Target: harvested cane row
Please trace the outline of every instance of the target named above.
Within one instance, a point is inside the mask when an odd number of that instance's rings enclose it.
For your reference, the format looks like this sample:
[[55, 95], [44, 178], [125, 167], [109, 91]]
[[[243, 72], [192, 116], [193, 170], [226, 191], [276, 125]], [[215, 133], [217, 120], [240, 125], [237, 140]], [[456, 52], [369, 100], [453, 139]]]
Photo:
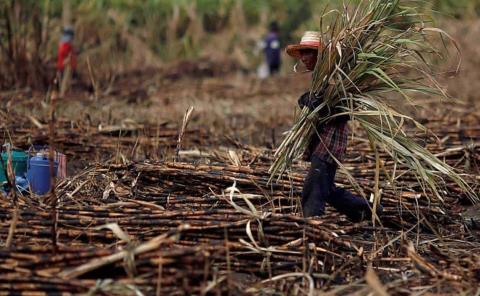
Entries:
[[[49, 223], [42, 223], [32, 216], [20, 214], [17, 239], [21, 240], [27, 228], [38, 228], [38, 232], [33, 231], [27, 234], [33, 246], [26, 248], [27, 242], [20, 242], [21, 248], [3, 253], [1, 267], [7, 276], [6, 280], [13, 278], [27, 278], [31, 276], [90, 279], [108, 270], [109, 277], [120, 279], [132, 274], [148, 278], [156, 276], [159, 258], [165, 261], [162, 285], [166, 290], [181, 286], [181, 280], [201, 278], [197, 285], [202, 286], [218, 270], [222, 271], [231, 270], [262, 277], [289, 272], [293, 269], [301, 269], [304, 254], [301, 246], [307, 241], [315, 242], [317, 246], [311, 249], [331, 261], [330, 265], [345, 263], [343, 255], [333, 254], [330, 249], [353, 256], [357, 253], [357, 248], [330, 229], [328, 223], [308, 222], [293, 216], [263, 216], [258, 218], [241, 215], [234, 211], [221, 213], [210, 212], [174, 213], [162, 213], [158, 210], [133, 220], [129, 217], [114, 217], [121, 213], [117, 209], [108, 222], [115, 222], [135, 240], [125, 243], [106, 229], [95, 228], [97, 220], [101, 226], [106, 223], [102, 218], [91, 218], [91, 224], [76, 232], [81, 227], [72, 227], [75, 223], [82, 224], [81, 220], [75, 219], [61, 210], [59, 214], [59, 242], [70, 244], [64, 254], [52, 256], [38, 254], [42, 251], [36, 245], [48, 245], [48, 239], [42, 239], [42, 226], [45, 231]], [[101, 261], [119, 252], [120, 246], [125, 254], [116, 259], [115, 264], [99, 271], [104, 265], [92, 267], [87, 263]], [[136, 255], [134, 267], [130, 264], [125, 272], [122, 264], [126, 264], [123, 259], [131, 248]], [[149, 283], [135, 283], [141, 288]], [[187, 293], [198, 293], [198, 291], [186, 289]], [[202, 258], [202, 254], [208, 258], [207, 262]], [[146, 287], [142, 290], [148, 292], [150, 288]], [[25, 219], [29, 225], [21, 223]], [[183, 265], [187, 270], [182, 273]], [[85, 240], [82, 245], [83, 235]]]
[[[33, 209], [26, 199], [20, 208], [14, 243], [19, 248], [3, 252], [1, 266], [7, 276], [2, 287], [15, 291], [30, 287], [35, 291], [55, 291], [50, 288], [77, 293], [81, 285], [94, 289], [108, 289], [109, 283], [94, 283], [93, 279], [105, 274], [115, 279], [116, 288], [127, 289], [120, 282], [128, 282], [145, 293], [153, 295], [159, 284], [161, 292], [172, 293], [180, 286], [185, 293], [198, 294], [207, 291], [221, 291], [227, 281], [231, 290], [294, 271], [301, 272], [308, 270], [317, 285], [327, 288], [348, 283], [362, 277], [368, 259], [372, 259], [377, 270], [387, 270], [392, 284], [392, 292], [400, 292], [405, 287], [432, 284], [438, 277], [460, 282], [459, 289], [475, 281], [475, 266], [480, 258], [460, 248], [454, 256], [450, 255], [452, 246], [461, 242], [472, 248], [480, 248], [480, 242], [465, 229], [458, 215], [440, 215], [447, 210], [443, 205], [422, 205], [423, 199], [408, 195], [400, 203], [395, 192], [386, 192], [383, 201], [385, 206], [384, 227], [376, 231], [366, 223], [353, 225], [331, 212], [321, 220], [305, 220], [292, 215], [298, 210], [291, 198], [297, 196], [301, 185], [301, 174], [291, 175], [274, 186], [268, 186], [267, 167], [261, 165], [249, 167], [218, 165], [195, 165], [184, 163], [137, 163], [126, 166], [99, 167], [88, 171], [72, 182], [60, 186], [61, 205], [58, 212], [58, 237], [61, 255], [47, 256], [51, 226], [49, 209]], [[126, 250], [156, 241], [166, 233], [171, 239], [167, 249], [160, 246], [136, 255], [133, 264]], [[6, 237], [13, 210], [8, 203], [1, 210], [2, 237]], [[132, 238], [131, 242], [123, 242], [116, 233], [100, 226], [114, 222]], [[300, 289], [306, 293], [309, 289], [296, 280], [292, 287], [279, 280], [277, 289]], [[92, 268], [89, 264], [120, 253], [115, 262]], [[54, 285], [54, 279], [60, 277], [66, 279], [74, 278], [84, 284]], [[402, 241], [417, 241], [417, 250], [406, 250]], [[455, 233], [455, 235], [438, 241], [436, 233]], [[225, 189], [235, 183], [240, 192]], [[256, 210], [251, 209], [246, 199], [256, 206]], [[36, 284], [28, 286], [25, 281], [31, 281]]]
[[[177, 140], [179, 131], [177, 127], [165, 123], [157, 126], [133, 124], [126, 124], [115, 126], [92, 126], [63, 120], [56, 123], [54, 140], [55, 148], [68, 156], [70, 160], [85, 159], [91, 162], [107, 159], [114, 157], [128, 159], [162, 159], [166, 152], [174, 150], [177, 145]], [[21, 124], [15, 123], [4, 126], [2, 130], [10, 131], [11, 134], [4, 133], [0, 134], [0, 142], [10, 142], [11, 138], [15, 147], [27, 150], [34, 146], [47, 146], [49, 142], [49, 133], [47, 124], [26, 122]], [[208, 144], [207, 130], [200, 128], [186, 130], [182, 144], [185, 148]]]
[[[168, 211], [182, 211], [186, 209], [194, 211], [202, 211], [216, 209], [230, 209], [232, 205], [225, 201], [225, 196], [222, 192], [235, 183], [242, 194], [250, 194], [249, 200], [263, 211], [270, 211], [274, 213], [297, 213], [299, 209], [298, 201], [300, 197], [303, 173], [291, 174], [287, 177], [273, 184], [269, 184], [268, 166], [241, 167], [220, 165], [196, 165], [184, 163], [139, 163], [128, 166], [121, 166], [102, 168], [88, 172], [82, 179], [78, 179], [62, 188], [66, 193], [62, 195], [63, 202], [68, 205], [83, 204], [108, 204], [114, 202], [129, 202], [133, 199], [144, 202], [146, 207], [151, 203]], [[417, 220], [416, 215], [411, 215], [419, 209], [429, 214], [432, 218], [437, 216], [441, 217], [445, 211], [444, 206], [437, 201], [427, 199], [423, 193], [414, 191], [417, 186], [412, 181], [408, 189], [395, 188], [384, 186], [382, 194], [382, 198], [385, 209], [385, 215], [392, 215], [391, 223], [406, 223], [410, 221], [415, 224]], [[365, 189], [366, 193], [371, 194], [370, 188], [373, 183], [359, 173], [357, 180]], [[337, 182], [340, 186], [352, 188], [345, 175], [340, 175]], [[459, 189], [450, 184], [452, 192]], [[397, 215], [400, 208], [403, 215]]]
[[[89, 293], [120, 294], [141, 292], [147, 295], [175, 295], [246, 294], [282, 292], [293, 295], [307, 295], [312, 287], [342, 294], [352, 292], [368, 294], [372, 291], [365, 276], [370, 265], [390, 294], [404, 295], [416, 292], [473, 293], [480, 282], [480, 240], [477, 232], [467, 225], [456, 209], [460, 190], [452, 183], [445, 183], [445, 203], [429, 198], [415, 180], [401, 166], [395, 169], [398, 178], [396, 188], [384, 181], [380, 185], [384, 213], [374, 227], [370, 221], [354, 224], [329, 209], [322, 219], [303, 220], [300, 216], [299, 200], [306, 164], [297, 163], [294, 172], [269, 185], [268, 167], [271, 162], [271, 152], [252, 148], [237, 153], [238, 159], [222, 152], [209, 154], [209, 158], [198, 162], [135, 162], [127, 164], [93, 166], [61, 183], [56, 189], [59, 199], [57, 229], [58, 250], [52, 255], [51, 240], [51, 212], [46, 199], [20, 195], [11, 249], [0, 249], [0, 294], [20, 294], [51, 295]], [[449, 128], [435, 130], [441, 140], [427, 142], [431, 150], [459, 169], [470, 163], [470, 172], [478, 171], [479, 151], [477, 146], [468, 144], [480, 141], [480, 130], [473, 125], [458, 129], [453, 125]], [[375, 160], [368, 145], [361, 140], [353, 139], [345, 166], [358, 182], [368, 197], [374, 192]], [[2, 197], [0, 211], [0, 239], [6, 239], [16, 211], [10, 199]], [[336, 180], [338, 185], [352, 189], [346, 174], [340, 173]], [[394, 171], [388, 161], [383, 163], [382, 173]], [[97, 146], [108, 145], [107, 138], [101, 138]], [[472, 175], [472, 186], [478, 186], [479, 178]], [[126, 136], [120, 133], [113, 138]]]
[[[347, 283], [361, 275], [365, 267], [365, 259], [372, 259], [377, 270], [390, 270], [389, 276], [398, 281], [402, 277], [401, 284], [426, 284], [438, 277], [466, 284], [475, 280], [475, 267], [480, 258], [462, 247], [479, 248], [478, 238], [471, 236], [454, 223], [449, 225], [458, 228], [456, 234], [439, 240], [437, 236], [423, 229], [399, 231], [384, 229], [375, 231], [365, 224], [339, 228], [331, 215], [321, 220], [305, 220], [291, 216], [266, 216], [258, 218], [232, 213], [227, 221], [220, 222], [213, 211], [210, 219], [201, 217], [209, 213], [201, 213], [163, 215], [170, 219], [157, 219], [153, 213], [149, 222], [142, 222], [142, 217], [134, 228], [128, 228], [128, 222], [113, 215], [109, 222], [117, 221], [136, 240], [125, 244], [107, 230], [103, 231], [89, 227], [82, 232], [92, 236], [85, 246], [71, 240], [61, 228], [66, 228], [65, 219], [60, 218], [60, 241], [70, 244], [68, 248], [61, 247], [58, 255], [51, 256], [49, 248], [36, 246], [26, 247], [25, 243], [17, 249], [2, 253], [2, 268], [7, 276], [5, 280], [35, 277], [41, 277], [46, 281], [58, 277], [65, 279], [79, 278], [94, 288], [92, 279], [101, 278], [104, 273], [110, 278], [128, 280], [128, 274], [140, 275], [144, 281], [131, 281], [144, 292], [152, 292], [154, 280], [158, 278], [159, 261], [165, 260], [164, 270], [170, 270], [172, 275], [164, 271], [161, 277], [162, 286], [168, 291], [181, 286], [186, 292], [197, 293], [200, 287], [182, 286], [182, 277], [188, 274], [188, 279], [204, 278], [196, 284], [205, 287], [205, 280], [219, 270], [224, 272], [229, 270], [251, 276], [256, 280], [290, 272], [305, 270], [305, 263], [319, 282], [326, 286]], [[418, 251], [405, 250], [400, 241], [418, 241]], [[126, 260], [129, 247], [136, 253], [134, 268]], [[144, 253], [139, 251], [142, 245], [137, 240], [153, 246]], [[35, 244], [48, 245], [48, 240], [38, 240]], [[143, 229], [147, 234], [135, 233], [133, 229]], [[202, 254], [208, 257], [208, 262], [202, 261]], [[412, 267], [420, 268], [420, 277]], [[106, 264], [110, 259], [113, 255], [114, 264]], [[30, 241], [36, 239], [35, 235], [29, 234]], [[165, 247], [157, 244], [168, 240]], [[29, 224], [36, 225], [37, 221], [29, 220]], [[154, 235], [150, 240], [145, 239], [149, 235]], [[421, 257], [428, 255], [428, 262]], [[67, 216], [61, 210], [60, 217]], [[102, 244], [109, 243], [111, 247]]]

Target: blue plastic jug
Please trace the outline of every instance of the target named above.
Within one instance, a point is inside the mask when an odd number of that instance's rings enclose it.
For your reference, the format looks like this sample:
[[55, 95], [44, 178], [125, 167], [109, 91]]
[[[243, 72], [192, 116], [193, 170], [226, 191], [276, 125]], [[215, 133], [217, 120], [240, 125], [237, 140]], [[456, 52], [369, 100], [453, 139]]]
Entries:
[[[35, 156], [30, 158], [28, 162], [27, 176], [31, 190], [34, 193], [38, 195], [44, 195], [50, 191], [51, 182], [50, 167], [50, 161], [46, 156], [39, 154]], [[54, 161], [54, 168], [55, 176], [57, 175], [58, 167], [58, 162]]]

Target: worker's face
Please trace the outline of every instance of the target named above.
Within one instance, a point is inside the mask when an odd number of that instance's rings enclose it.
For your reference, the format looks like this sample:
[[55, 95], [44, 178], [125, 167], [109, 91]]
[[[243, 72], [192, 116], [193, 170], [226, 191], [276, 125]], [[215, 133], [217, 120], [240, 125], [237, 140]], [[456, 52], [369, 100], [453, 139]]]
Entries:
[[306, 67], [309, 71], [313, 71], [315, 67], [317, 60], [318, 54], [318, 50], [312, 49], [302, 49], [300, 52], [300, 58], [302, 62]]

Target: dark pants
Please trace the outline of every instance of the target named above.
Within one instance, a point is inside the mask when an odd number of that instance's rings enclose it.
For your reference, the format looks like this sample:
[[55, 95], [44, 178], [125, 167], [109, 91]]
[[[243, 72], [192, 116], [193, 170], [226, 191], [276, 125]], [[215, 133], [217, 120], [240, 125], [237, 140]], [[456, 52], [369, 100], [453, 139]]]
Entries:
[[319, 216], [324, 215], [326, 203], [328, 203], [341, 213], [345, 214], [350, 220], [359, 221], [371, 217], [371, 210], [368, 202], [361, 198], [354, 195], [348, 191], [342, 188], [337, 188], [334, 183], [335, 176], [337, 168], [336, 164], [331, 164], [312, 155], [311, 163], [311, 167], [306, 177], [302, 194], [302, 205], [304, 217]]
[[279, 72], [280, 68], [280, 63], [272, 63], [270, 64], [269, 65], [269, 74], [273, 76], [274, 75], [275, 75]]

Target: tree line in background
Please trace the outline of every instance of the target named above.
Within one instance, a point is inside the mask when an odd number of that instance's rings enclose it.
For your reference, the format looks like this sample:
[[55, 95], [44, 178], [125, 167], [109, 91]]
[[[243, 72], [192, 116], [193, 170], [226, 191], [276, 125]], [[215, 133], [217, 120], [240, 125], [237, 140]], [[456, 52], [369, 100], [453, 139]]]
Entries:
[[[195, 58], [205, 55], [222, 58], [231, 57], [238, 61], [242, 66], [250, 67], [256, 42], [265, 33], [268, 23], [273, 20], [279, 21], [282, 43], [286, 43], [296, 39], [302, 30], [318, 27], [318, 20], [325, 7], [334, 8], [341, 1], [331, 0], [145, 0], [5, 0], [0, 2], [0, 88], [5, 89], [29, 86], [35, 88], [44, 88], [51, 82], [56, 49], [65, 17], [65, 2], [70, 7], [72, 22], [75, 32], [75, 44], [79, 52], [79, 65], [91, 63], [98, 78], [108, 80], [116, 74], [136, 67], [157, 66], [176, 59]], [[458, 18], [475, 18], [480, 12], [480, 0], [435, 0], [417, 3], [442, 15], [448, 15]]]

